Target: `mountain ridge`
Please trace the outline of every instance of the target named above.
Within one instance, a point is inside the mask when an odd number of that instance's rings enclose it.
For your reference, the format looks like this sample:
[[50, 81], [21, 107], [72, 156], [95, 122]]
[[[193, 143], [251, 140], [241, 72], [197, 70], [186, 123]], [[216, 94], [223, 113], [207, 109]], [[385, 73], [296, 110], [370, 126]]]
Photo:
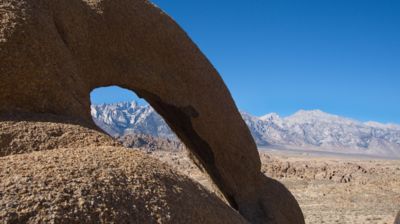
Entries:
[[[349, 118], [327, 113], [320, 110], [300, 110], [291, 115], [283, 117], [276, 113], [271, 113], [260, 116], [254, 116], [246, 112], [241, 112], [242, 117], [249, 128], [254, 139], [259, 147], [271, 147], [276, 146], [303, 149], [312, 149], [333, 152], [362, 154], [393, 157], [400, 157], [400, 126], [396, 124], [385, 124], [372, 121], [364, 122]], [[176, 140], [177, 137], [164, 121], [149, 104], [141, 105], [136, 102], [119, 102], [121, 103], [92, 105], [91, 112], [94, 122], [105, 131], [114, 137], [135, 134], [144, 134], [156, 137], [171, 139]]]

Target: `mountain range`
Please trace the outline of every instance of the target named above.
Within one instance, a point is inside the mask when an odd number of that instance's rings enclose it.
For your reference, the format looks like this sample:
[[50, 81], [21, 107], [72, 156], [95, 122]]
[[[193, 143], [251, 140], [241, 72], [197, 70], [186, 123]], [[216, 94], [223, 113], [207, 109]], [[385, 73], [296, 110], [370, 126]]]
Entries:
[[[259, 147], [317, 150], [327, 152], [358, 154], [389, 157], [400, 157], [400, 126], [393, 124], [384, 124], [376, 122], [363, 122], [327, 113], [320, 110], [301, 110], [290, 116], [282, 117], [275, 113], [271, 113], [260, 117], [254, 116], [245, 112], [240, 112], [256, 142]], [[91, 112], [94, 122], [107, 133], [113, 136], [117, 137], [134, 134], [142, 134], [175, 140], [178, 139], [162, 118], [149, 104], [141, 105], [136, 102], [124, 102], [122, 103], [91, 105]]]

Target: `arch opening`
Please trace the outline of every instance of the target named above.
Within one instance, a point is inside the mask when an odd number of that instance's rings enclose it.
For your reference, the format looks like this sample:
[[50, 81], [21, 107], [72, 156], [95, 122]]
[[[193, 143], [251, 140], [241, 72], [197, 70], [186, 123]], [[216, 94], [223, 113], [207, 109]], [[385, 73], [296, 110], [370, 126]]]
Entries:
[[109, 86], [96, 88], [90, 92], [91, 107], [90, 107], [92, 119], [97, 126], [105, 132], [119, 141], [126, 147], [135, 147], [151, 151], [160, 150], [175, 151], [184, 149], [184, 145], [162, 117], [154, 109], [147, 101], [141, 98], [133, 91], [117, 86]]
[[[128, 148], [138, 148], [167, 163], [192, 179], [196, 180], [206, 188], [217, 195], [236, 209], [238, 208], [233, 198], [228, 195], [223, 194], [218, 187], [218, 182], [221, 178], [215, 166], [214, 156], [208, 144], [198, 136], [192, 128], [190, 118], [198, 115], [194, 109], [189, 107], [181, 108], [175, 108], [174, 106], [162, 103], [157, 97], [150, 94], [149, 101], [138, 96], [134, 91], [113, 85], [114, 86], [101, 87], [93, 89], [90, 94], [91, 105], [90, 107], [92, 119], [97, 126], [105, 132], [116, 139]], [[179, 130], [179, 135], [172, 129]], [[169, 120], [167, 122], [164, 117]]]

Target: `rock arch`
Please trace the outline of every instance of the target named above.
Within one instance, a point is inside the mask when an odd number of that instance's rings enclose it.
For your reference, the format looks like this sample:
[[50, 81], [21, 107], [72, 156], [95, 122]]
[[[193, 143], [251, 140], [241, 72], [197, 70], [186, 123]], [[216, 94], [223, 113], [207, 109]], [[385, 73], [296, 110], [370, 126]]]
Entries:
[[194, 156], [204, 167], [231, 205], [236, 209], [248, 220], [255, 223], [304, 223], [300, 208], [293, 197], [282, 185], [264, 176], [260, 171], [260, 161], [256, 146], [230, 95], [229, 91], [213, 66], [179, 26], [169, 17], [154, 5], [144, 0], [0, 0], [1, 17], [0, 24], [0, 113], [30, 112], [39, 113], [49, 113], [83, 119], [91, 123], [89, 108], [89, 93], [95, 88], [105, 86], [116, 85], [133, 91], [148, 101], [167, 122], [173, 130], [189, 148]]

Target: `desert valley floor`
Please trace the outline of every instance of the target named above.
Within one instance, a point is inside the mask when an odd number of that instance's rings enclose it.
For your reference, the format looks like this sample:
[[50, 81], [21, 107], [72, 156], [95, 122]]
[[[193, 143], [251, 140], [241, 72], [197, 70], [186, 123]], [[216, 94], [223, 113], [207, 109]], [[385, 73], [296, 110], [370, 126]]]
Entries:
[[[400, 160], [377, 160], [369, 158], [358, 158], [342, 156], [323, 155], [313, 156], [303, 153], [290, 153], [274, 150], [260, 152], [262, 163], [262, 169], [265, 174], [281, 181], [294, 195], [302, 208], [307, 224], [322, 223], [351, 223], [358, 224], [363, 223], [392, 224], [397, 213], [400, 209]], [[168, 163], [217, 194], [219, 194], [205, 175], [193, 164], [184, 151], [156, 151], [148, 153]]]

